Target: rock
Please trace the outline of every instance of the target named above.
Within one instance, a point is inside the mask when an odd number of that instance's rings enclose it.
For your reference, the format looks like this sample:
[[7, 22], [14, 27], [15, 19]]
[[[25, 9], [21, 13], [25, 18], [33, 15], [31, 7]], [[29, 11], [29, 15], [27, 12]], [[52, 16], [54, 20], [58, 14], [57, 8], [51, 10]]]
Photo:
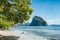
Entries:
[[19, 37], [13, 36], [4, 36], [3, 39], [6, 40], [18, 40]]
[[31, 26], [47, 26], [47, 22], [43, 19], [40, 17], [36, 16], [34, 17], [33, 18], [33, 19], [30, 25]]
[[1, 38], [0, 36], [0, 40], [18, 40], [19, 37], [13, 36], [2, 36]]

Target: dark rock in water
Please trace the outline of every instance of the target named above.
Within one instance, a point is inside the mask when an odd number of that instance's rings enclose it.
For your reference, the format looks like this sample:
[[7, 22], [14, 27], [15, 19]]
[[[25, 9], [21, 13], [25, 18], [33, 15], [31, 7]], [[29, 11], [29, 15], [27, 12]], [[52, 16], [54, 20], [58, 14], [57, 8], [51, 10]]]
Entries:
[[31, 26], [47, 26], [47, 22], [40, 17], [36, 16], [34, 17], [33, 18], [33, 19], [30, 25]]

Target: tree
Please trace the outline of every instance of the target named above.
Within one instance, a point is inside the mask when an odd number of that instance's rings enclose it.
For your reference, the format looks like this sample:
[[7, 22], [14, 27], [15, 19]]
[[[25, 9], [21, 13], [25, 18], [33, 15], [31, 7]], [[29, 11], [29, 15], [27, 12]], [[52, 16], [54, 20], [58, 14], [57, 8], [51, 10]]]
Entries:
[[20, 22], [20, 23], [24, 23], [23, 22], [28, 20], [29, 19], [31, 14], [32, 14], [33, 9], [30, 7], [31, 1], [32, 0], [0, 0], [0, 28], [7, 28], [11, 26]]

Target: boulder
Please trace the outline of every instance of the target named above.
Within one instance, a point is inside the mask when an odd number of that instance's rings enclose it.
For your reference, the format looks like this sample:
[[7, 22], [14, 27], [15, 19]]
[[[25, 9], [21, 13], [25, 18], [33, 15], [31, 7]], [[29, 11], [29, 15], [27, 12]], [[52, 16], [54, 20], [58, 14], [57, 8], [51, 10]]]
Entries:
[[18, 40], [19, 37], [15, 36], [0, 36], [0, 40]]

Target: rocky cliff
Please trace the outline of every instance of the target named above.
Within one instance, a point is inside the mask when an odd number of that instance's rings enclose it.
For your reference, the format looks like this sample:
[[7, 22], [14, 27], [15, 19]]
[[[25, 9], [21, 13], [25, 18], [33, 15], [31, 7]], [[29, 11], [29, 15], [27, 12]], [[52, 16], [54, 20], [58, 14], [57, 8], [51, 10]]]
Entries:
[[30, 25], [31, 26], [47, 26], [47, 22], [43, 19], [41, 17], [35, 16], [34, 16], [32, 21]]

